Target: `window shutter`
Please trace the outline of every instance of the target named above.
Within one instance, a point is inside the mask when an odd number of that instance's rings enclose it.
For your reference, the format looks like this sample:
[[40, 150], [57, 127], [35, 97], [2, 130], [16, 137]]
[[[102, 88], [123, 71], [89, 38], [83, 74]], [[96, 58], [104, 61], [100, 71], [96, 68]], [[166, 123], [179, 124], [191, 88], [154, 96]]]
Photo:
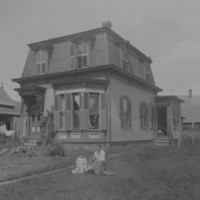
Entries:
[[123, 99], [124, 98], [120, 97], [120, 112], [121, 124], [122, 129], [123, 127]]
[[149, 118], [148, 117], [148, 104], [145, 104], [146, 110], [146, 127], [144, 127], [148, 129]]
[[83, 129], [89, 129], [89, 94], [85, 92], [84, 93], [84, 100], [83, 105], [84, 103], [83, 110]]
[[143, 126], [143, 115], [142, 117], [143, 113], [143, 105], [144, 104], [140, 103], [140, 126], [142, 130]]
[[75, 44], [71, 44], [70, 47], [70, 66], [72, 69], [75, 68]]
[[79, 129], [82, 129], [82, 123], [83, 125], [82, 120], [83, 122], [82, 117], [82, 96], [81, 92], [79, 93], [80, 99], [80, 104], [79, 117]]
[[131, 105], [131, 101], [129, 98], [128, 102], [128, 106], [129, 120], [129, 127], [132, 127], [132, 114]]
[[123, 53], [121, 48], [119, 48], [119, 53], [120, 63], [120, 67], [123, 68]]
[[105, 93], [101, 93], [100, 95], [101, 103], [100, 117], [101, 121], [100, 120], [101, 125], [100, 123], [100, 128], [104, 130], [106, 129], [106, 120], [107, 122], [106, 117], [106, 104]]
[[65, 114], [66, 114], [65, 118], [66, 122], [65, 126], [66, 130], [71, 130], [72, 128], [72, 95], [68, 93], [66, 94], [65, 95], [65, 99], [66, 107], [65, 105], [66, 110]]
[[91, 65], [90, 64], [91, 56], [91, 47], [88, 43], [87, 46], [87, 66]]
[[59, 109], [60, 105], [59, 107], [60, 97], [59, 95], [55, 95], [55, 103], [54, 118], [54, 129], [57, 130], [59, 129], [60, 116]]

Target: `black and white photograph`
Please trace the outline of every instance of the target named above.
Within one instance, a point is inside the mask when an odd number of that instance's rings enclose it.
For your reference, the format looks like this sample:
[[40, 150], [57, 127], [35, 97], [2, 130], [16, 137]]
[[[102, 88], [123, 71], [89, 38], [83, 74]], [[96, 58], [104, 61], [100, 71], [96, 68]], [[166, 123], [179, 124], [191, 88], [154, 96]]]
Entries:
[[0, 200], [200, 200], [200, 25], [200, 1], [196, 0], [33, 0], [0, 0]]

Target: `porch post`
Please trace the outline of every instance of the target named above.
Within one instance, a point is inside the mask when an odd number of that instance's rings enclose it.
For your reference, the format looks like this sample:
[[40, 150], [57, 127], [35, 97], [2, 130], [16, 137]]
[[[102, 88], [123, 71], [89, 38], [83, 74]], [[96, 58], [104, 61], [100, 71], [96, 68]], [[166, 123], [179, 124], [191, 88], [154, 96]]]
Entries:
[[168, 136], [172, 137], [170, 136], [174, 135], [172, 134], [173, 128], [173, 120], [172, 122], [173, 118], [172, 111], [172, 107], [173, 106], [169, 105], [167, 107], [167, 130]]

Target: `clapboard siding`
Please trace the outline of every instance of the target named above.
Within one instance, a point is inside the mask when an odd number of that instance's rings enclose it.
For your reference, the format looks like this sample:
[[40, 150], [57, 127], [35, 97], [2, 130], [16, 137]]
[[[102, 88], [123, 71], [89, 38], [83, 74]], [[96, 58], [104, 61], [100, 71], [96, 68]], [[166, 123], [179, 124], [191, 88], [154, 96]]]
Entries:
[[[57, 43], [52, 45], [53, 47], [52, 51], [50, 54], [48, 61], [48, 68], [47, 73], [54, 73], [71, 70], [70, 65], [70, 44], [72, 44], [72, 42], [68, 41], [64, 41], [61, 43]], [[90, 60], [90, 65], [87, 67], [93, 67], [108, 64], [106, 50], [106, 36], [103, 32], [102, 34], [95, 35], [95, 39], [91, 49]], [[36, 53], [35, 55], [34, 51], [30, 50], [29, 53], [22, 77], [27, 77], [37, 75], [36, 72], [36, 68], [35, 59]]]
[[101, 35], [96, 35], [96, 38], [95, 43], [92, 49], [91, 50], [91, 66], [98, 66], [108, 64], [107, 62], [106, 47], [106, 37], [105, 39], [106, 35], [104, 34], [99, 34]]
[[70, 42], [62, 42], [64, 43], [55, 44], [54, 47], [52, 55], [49, 59], [49, 71], [47, 72], [51, 73], [65, 71], [70, 70], [70, 59], [69, 54]]
[[[138, 88], [133, 87], [127, 84], [113, 78], [111, 80], [111, 134], [111, 140], [114, 141], [122, 141], [146, 139], [149, 140], [149, 139], [153, 139], [153, 136], [154, 132], [149, 129], [147, 130], [141, 130], [140, 127], [140, 113], [139, 108], [141, 100], [142, 101], [144, 101], [149, 104], [150, 103], [154, 105], [155, 105], [154, 99], [154, 95], [150, 93], [148, 93]], [[121, 128], [120, 109], [120, 104], [119, 100], [121, 96], [127, 96], [131, 100], [132, 112], [132, 127], [128, 129], [125, 129]]]
[[54, 107], [54, 92], [53, 88], [47, 88], [45, 93], [44, 100], [44, 114], [46, 114], [47, 109], [49, 112], [52, 108], [53, 105]]

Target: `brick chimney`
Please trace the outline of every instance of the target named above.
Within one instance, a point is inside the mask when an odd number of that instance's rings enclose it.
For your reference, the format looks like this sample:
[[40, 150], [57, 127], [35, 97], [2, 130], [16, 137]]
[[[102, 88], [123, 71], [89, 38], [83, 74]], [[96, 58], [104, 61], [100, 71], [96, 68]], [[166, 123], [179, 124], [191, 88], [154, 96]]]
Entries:
[[102, 22], [102, 27], [106, 27], [111, 29], [112, 25], [113, 24], [109, 21], [106, 21]]
[[189, 89], [189, 98], [192, 99], [192, 89]]

